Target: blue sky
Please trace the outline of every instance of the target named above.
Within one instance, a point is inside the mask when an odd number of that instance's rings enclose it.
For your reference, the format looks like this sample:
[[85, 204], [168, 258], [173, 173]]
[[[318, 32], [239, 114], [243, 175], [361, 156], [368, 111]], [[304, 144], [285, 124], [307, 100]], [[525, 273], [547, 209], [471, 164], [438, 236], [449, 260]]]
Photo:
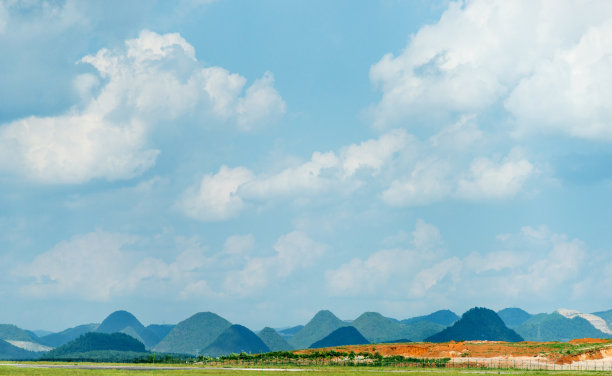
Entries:
[[574, 1], [258, 1], [127, 1], [107, 2], [63, 1], [20, 2], [1, 0], [0, 9], [0, 321], [34, 329], [56, 330], [86, 322], [98, 322], [115, 309], [127, 309], [146, 323], [175, 323], [199, 311], [211, 311], [255, 329], [304, 323], [319, 309], [330, 309], [345, 320], [370, 310], [401, 319], [449, 307], [459, 313], [473, 306], [503, 307], [518, 306], [532, 312], [549, 312], [562, 307], [588, 312], [609, 309], [612, 298], [612, 220], [612, 3], [594, 0], [586, 7]]

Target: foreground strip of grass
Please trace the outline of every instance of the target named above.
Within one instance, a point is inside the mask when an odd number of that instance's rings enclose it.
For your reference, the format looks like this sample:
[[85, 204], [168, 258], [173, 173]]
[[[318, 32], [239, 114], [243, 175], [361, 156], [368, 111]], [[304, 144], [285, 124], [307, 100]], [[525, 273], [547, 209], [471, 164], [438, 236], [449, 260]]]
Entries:
[[469, 370], [447, 369], [418, 369], [394, 368], [372, 369], [338, 367], [310, 368], [267, 369], [255, 368], [221, 368], [199, 367], [141, 365], [136, 366], [127, 364], [102, 365], [98, 364], [80, 364], [0, 363], [0, 376], [54, 376], [58, 375], [79, 376], [96, 376], [151, 375], [169, 376], [190, 375], [216, 376], [245, 375], [245, 370], [258, 376], [268, 376], [295, 375], [295, 372], [308, 372], [308, 376], [356, 376], [365, 374], [408, 373], [412, 376], [431, 376], [435, 374], [442, 376], [488, 374], [523, 375], [542, 376], [548, 375], [555, 376], [602, 375], [612, 375], [611, 372], [574, 371], [496, 370]]

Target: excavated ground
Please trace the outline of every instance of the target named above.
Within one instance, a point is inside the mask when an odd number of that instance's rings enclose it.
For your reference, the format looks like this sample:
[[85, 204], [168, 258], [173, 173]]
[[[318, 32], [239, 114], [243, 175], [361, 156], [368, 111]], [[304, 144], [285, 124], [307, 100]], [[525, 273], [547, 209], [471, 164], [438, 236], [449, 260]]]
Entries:
[[[400, 355], [404, 357], [421, 358], [450, 358], [457, 361], [476, 361], [480, 359], [519, 360], [523, 361], [530, 360], [548, 362], [556, 364], [570, 364], [576, 362], [602, 359], [612, 363], [612, 339], [592, 339], [588, 338], [564, 342], [524, 342], [512, 343], [492, 341], [468, 341], [441, 343], [410, 343], [361, 345], [334, 347], [325, 350], [336, 350], [342, 352], [352, 352], [359, 353], [363, 352], [378, 353], [384, 356], [391, 356]], [[309, 353], [317, 350], [309, 349], [296, 352], [300, 353]]]

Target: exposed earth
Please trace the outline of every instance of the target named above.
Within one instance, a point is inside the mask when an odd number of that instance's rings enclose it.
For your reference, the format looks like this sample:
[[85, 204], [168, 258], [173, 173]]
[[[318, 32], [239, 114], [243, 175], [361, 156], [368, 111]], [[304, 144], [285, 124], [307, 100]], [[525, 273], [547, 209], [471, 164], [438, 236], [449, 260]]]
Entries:
[[[531, 342], [527, 341], [514, 343], [491, 341], [469, 341], [441, 343], [402, 343], [344, 346], [329, 348], [325, 350], [334, 350], [347, 353], [353, 351], [357, 354], [364, 352], [378, 353], [385, 357], [400, 355], [406, 358], [450, 358], [453, 363], [465, 363], [470, 362], [487, 364], [493, 362], [515, 365], [533, 364], [533, 367], [526, 366], [523, 368], [533, 368], [538, 367], [547, 368], [555, 366], [589, 364], [589, 369], [599, 366], [607, 368], [612, 367], [612, 339], [587, 339], [574, 340], [567, 342]], [[309, 353], [318, 350], [311, 349], [297, 351], [297, 353]]]

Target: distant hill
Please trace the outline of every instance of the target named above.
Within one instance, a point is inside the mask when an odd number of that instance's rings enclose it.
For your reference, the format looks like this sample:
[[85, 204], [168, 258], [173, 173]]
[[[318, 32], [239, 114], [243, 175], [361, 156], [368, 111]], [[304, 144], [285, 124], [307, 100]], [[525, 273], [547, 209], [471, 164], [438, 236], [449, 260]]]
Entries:
[[271, 351], [289, 351], [293, 349], [286, 340], [282, 337], [273, 329], [269, 327], [266, 327], [257, 334], [259, 337], [266, 345]]
[[299, 331], [292, 337], [287, 342], [296, 349], [302, 349], [307, 348], [312, 344], [317, 341], [324, 338], [338, 328], [346, 326], [346, 323], [345, 323], [328, 310], [321, 310]]
[[36, 342], [36, 336], [33, 336], [25, 330], [18, 327], [14, 325], [8, 324], [0, 324], [0, 339], [4, 340], [27, 341], [32, 342]]
[[41, 337], [48, 335], [55, 333], [54, 332], [46, 330], [34, 330], [32, 331], [28, 331], [28, 333], [32, 333], [35, 335], [40, 338]]
[[441, 324], [423, 320], [424, 321], [417, 321], [413, 323], [403, 324], [407, 327], [410, 334], [407, 339], [414, 342], [422, 342], [427, 338], [431, 336], [444, 330], [447, 326]]
[[556, 311], [556, 312], [567, 318], [572, 319], [576, 317], [580, 317], [588, 321], [593, 327], [609, 336], [612, 336], [612, 330], [608, 326], [605, 320], [598, 316], [591, 314], [587, 313], [583, 313], [576, 310], [564, 309], [563, 308]]
[[565, 317], [557, 312], [549, 314], [544, 313], [535, 315], [515, 328], [516, 332], [529, 341], [559, 341], [564, 342], [579, 338], [609, 338], [610, 336], [598, 330], [586, 320], [580, 317], [570, 318]]
[[594, 312], [593, 314], [600, 317], [605, 320], [608, 325], [611, 326], [612, 326], [612, 308], [611, 310], [598, 312]]
[[209, 345], [224, 331], [231, 326], [231, 323], [225, 319], [211, 312], [202, 312], [196, 314], [185, 320], [177, 324], [159, 344], [154, 349], [158, 352], [176, 353], [200, 355], [200, 351]]
[[206, 356], [217, 357], [223, 355], [228, 355], [233, 353], [237, 354], [243, 352], [253, 354], [270, 352], [270, 348], [254, 333], [246, 327], [239, 325], [232, 325], [224, 331], [209, 345], [201, 351], [201, 354]]
[[461, 319], [451, 326], [436, 334], [425, 339], [428, 342], [441, 342], [469, 340], [484, 340], [497, 341], [518, 342], [524, 340], [516, 332], [508, 328], [497, 314], [493, 311], [489, 309], [476, 307], [471, 309], [462, 315]]
[[506, 308], [497, 312], [498, 316], [504, 321], [505, 325], [510, 328], [514, 328], [520, 325], [527, 320], [533, 316], [520, 308]]
[[0, 339], [0, 360], [25, 360], [36, 359], [39, 355], [36, 353], [28, 351], [18, 347], [14, 346], [9, 343], [5, 341]]
[[96, 332], [109, 334], [112, 333], [121, 332], [130, 335], [145, 344], [147, 348], [151, 348], [158, 344], [161, 339], [152, 332], [145, 328], [135, 316], [128, 312], [123, 310], [112, 312], [103, 322], [102, 322], [96, 330]]
[[41, 344], [52, 347], [58, 347], [67, 343], [73, 340], [86, 333], [95, 331], [100, 324], [86, 324], [64, 330], [64, 331], [43, 336], [38, 339]]
[[161, 340], [177, 325], [171, 324], [151, 324], [145, 328], [153, 333]]
[[428, 315], [414, 317], [400, 321], [404, 324], [409, 324], [421, 321], [427, 321], [446, 326], [450, 326], [461, 318], [453, 312], [449, 310], [439, 310]]
[[382, 316], [380, 313], [372, 312], [366, 312], [361, 315], [350, 324], [354, 327], [370, 342], [373, 343], [377, 343], [411, 338], [413, 335], [411, 328], [393, 319]]
[[90, 332], [83, 335], [74, 340], [47, 353], [44, 358], [47, 359], [60, 358], [66, 355], [106, 350], [140, 352], [145, 352], [145, 345], [127, 334], [121, 333], [113, 333], [111, 334]]
[[320, 348], [353, 345], [369, 344], [370, 343], [355, 327], [351, 326], [346, 326], [337, 329], [333, 332], [327, 336], [322, 339], [311, 344], [310, 348]]
[[297, 325], [297, 326], [286, 328], [279, 329], [275, 329], [278, 333], [282, 337], [287, 340], [293, 336], [303, 328], [304, 328], [304, 325]]

